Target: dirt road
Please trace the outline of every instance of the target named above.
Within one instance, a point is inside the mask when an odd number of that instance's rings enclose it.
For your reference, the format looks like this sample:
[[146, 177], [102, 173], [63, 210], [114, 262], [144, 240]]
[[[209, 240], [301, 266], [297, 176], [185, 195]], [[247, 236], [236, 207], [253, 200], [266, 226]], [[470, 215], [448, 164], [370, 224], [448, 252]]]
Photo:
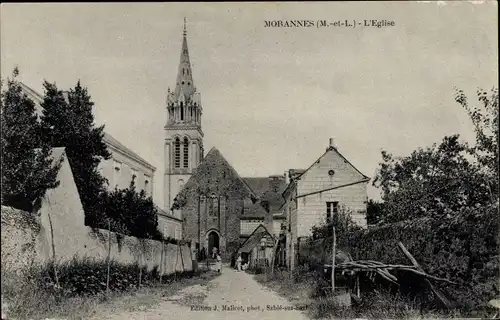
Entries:
[[183, 289], [174, 296], [166, 297], [160, 302], [146, 310], [131, 312], [115, 313], [111, 315], [97, 315], [96, 319], [103, 319], [114, 320], [123, 319], [146, 320], [160, 320], [170, 319], [174, 320], [193, 319], [242, 319], [246, 320], [253, 319], [289, 319], [304, 320], [308, 319], [301, 311], [294, 309], [292, 305], [274, 292], [268, 290], [254, 280], [251, 275], [225, 267], [220, 276], [209, 282], [207, 286], [196, 285]]

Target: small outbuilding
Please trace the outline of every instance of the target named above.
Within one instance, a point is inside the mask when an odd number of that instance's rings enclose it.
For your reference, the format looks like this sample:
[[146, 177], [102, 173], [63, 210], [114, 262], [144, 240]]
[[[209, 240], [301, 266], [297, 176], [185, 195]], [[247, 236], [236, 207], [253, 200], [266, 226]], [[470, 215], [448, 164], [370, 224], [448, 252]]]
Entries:
[[259, 225], [240, 247], [238, 251], [242, 256], [242, 263], [244, 264], [248, 263], [248, 268], [262, 267], [269, 266], [271, 263], [275, 241], [275, 237], [269, 232], [263, 224]]

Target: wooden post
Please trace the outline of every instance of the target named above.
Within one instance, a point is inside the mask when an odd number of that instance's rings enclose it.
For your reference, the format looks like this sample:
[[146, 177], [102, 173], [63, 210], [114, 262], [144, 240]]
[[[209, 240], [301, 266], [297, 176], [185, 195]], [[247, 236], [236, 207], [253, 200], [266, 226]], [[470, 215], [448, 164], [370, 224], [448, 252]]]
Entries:
[[182, 249], [180, 244], [178, 242], [178, 246], [180, 254], [182, 266], [182, 271], [185, 271], [184, 263], [183, 260]]
[[279, 237], [278, 237], [275, 242], [275, 244], [273, 248], [273, 251], [271, 261], [271, 273], [275, 272], [274, 271], [274, 266], [276, 251], [279, 240]]
[[300, 244], [301, 240], [300, 242], [301, 238], [299, 236], [297, 239], [297, 264], [300, 265]]
[[165, 241], [161, 240], [161, 255], [159, 271], [159, 278], [160, 284], [162, 283], [163, 265], [164, 247], [164, 242]]
[[142, 259], [144, 252], [144, 240], [141, 239], [140, 241], [141, 243], [141, 250], [139, 258], [139, 281], [138, 285], [139, 289], [141, 287], [142, 277], [142, 267], [141, 263], [143, 259]]
[[335, 226], [332, 225], [333, 233], [332, 237], [333, 237], [332, 256], [332, 272], [331, 276], [332, 288], [332, 293], [334, 293], [335, 289], [335, 267], [336, 249], [336, 233]]
[[[426, 283], [430, 286], [431, 289], [438, 298], [445, 306], [446, 308], [451, 309], [452, 307], [452, 303], [445, 297], [443, 293], [432, 285], [430, 281], [426, 278], [425, 279]], [[398, 242], [398, 245], [400, 249], [401, 249], [403, 253], [412, 263], [419, 271], [424, 272], [423, 268], [421, 267], [415, 259], [401, 242]]]
[[360, 284], [359, 275], [360, 274], [356, 273], [356, 295], [359, 299], [360, 297]]
[[110, 262], [111, 244], [111, 237], [110, 224], [110, 220], [108, 217], [108, 246], [107, 265], [107, 271], [106, 290], [106, 294], [109, 295], [109, 290], [110, 272]]

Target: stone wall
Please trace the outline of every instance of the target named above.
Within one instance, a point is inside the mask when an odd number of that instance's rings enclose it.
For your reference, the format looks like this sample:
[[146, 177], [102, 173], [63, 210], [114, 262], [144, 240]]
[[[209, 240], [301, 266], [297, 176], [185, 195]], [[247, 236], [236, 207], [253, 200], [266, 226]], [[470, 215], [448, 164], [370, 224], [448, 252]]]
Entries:
[[1, 236], [2, 268], [14, 271], [19, 271], [33, 264], [44, 264], [54, 259], [60, 263], [75, 258], [89, 258], [106, 261], [110, 245], [110, 258], [120, 263], [127, 264], [137, 263], [148, 268], [150, 270], [157, 266], [162, 274], [170, 274], [176, 271], [187, 271], [192, 270], [191, 252], [188, 245], [178, 245], [151, 240], [146, 240], [122, 235], [100, 229], [94, 230], [85, 226], [73, 233], [68, 233], [67, 236], [57, 230], [51, 230], [50, 223], [45, 226], [40, 218], [27, 218], [29, 214], [2, 205]]
[[157, 241], [140, 239], [133, 237], [125, 236], [99, 229], [94, 230], [84, 225], [84, 212], [73, 177], [70, 165], [65, 157], [64, 148], [54, 148], [52, 154], [55, 159], [63, 158], [63, 162], [59, 171], [57, 178], [60, 184], [57, 188], [48, 190], [42, 202], [42, 206], [36, 218], [31, 219], [32, 215], [2, 206], [1, 236], [2, 262], [2, 268], [4, 264], [15, 271], [32, 263], [45, 263], [52, 260], [59, 262], [67, 261], [75, 258], [93, 258], [99, 260], [107, 259], [108, 249], [111, 242], [111, 258], [121, 263], [128, 264], [138, 263], [151, 269], [157, 265], [164, 275], [175, 271], [192, 270], [191, 249], [187, 245], [178, 246]]

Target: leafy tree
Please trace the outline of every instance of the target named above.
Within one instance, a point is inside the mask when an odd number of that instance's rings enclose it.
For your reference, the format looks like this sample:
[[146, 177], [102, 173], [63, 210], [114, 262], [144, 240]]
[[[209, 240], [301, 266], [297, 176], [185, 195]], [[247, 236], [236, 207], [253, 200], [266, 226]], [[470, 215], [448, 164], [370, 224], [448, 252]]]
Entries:
[[330, 221], [325, 221], [318, 225], [312, 227], [312, 233], [313, 239], [320, 239], [330, 237], [333, 235], [333, 231], [332, 226], [336, 227], [335, 228], [337, 240], [338, 238], [340, 243], [349, 238], [350, 233], [351, 234], [361, 228], [353, 221], [352, 216], [352, 210], [345, 206], [341, 206], [336, 214], [333, 214]]
[[473, 124], [476, 135], [476, 144], [468, 150], [475, 158], [479, 167], [485, 175], [485, 181], [490, 193], [490, 197], [492, 202], [498, 201], [499, 183], [499, 152], [498, 148], [499, 130], [499, 107], [498, 88], [492, 88], [490, 95], [484, 90], [478, 88], [477, 94], [479, 105], [474, 106], [470, 105], [467, 97], [462, 90], [456, 90], [455, 100], [466, 110]]
[[7, 89], [1, 92], [1, 134], [2, 174], [2, 204], [31, 212], [37, 211], [47, 190], [58, 186], [57, 174], [61, 164], [60, 160], [53, 161], [50, 146], [40, 139], [41, 128], [35, 112], [35, 103], [24, 94], [17, 78], [19, 71], [15, 68], [11, 79], [7, 80]]
[[467, 145], [459, 141], [459, 135], [446, 136], [440, 145], [434, 145], [425, 149], [420, 148], [412, 152], [411, 156], [401, 157], [395, 157], [385, 151], [381, 152], [383, 160], [378, 170], [372, 185], [381, 188], [385, 214], [384, 222], [391, 222], [428, 216], [437, 216], [450, 214], [460, 208], [488, 204], [489, 192], [484, 182], [485, 176], [478, 168], [466, 158]]
[[386, 222], [396, 221], [424, 216], [436, 216], [447, 215], [465, 207], [474, 207], [498, 203], [499, 180], [498, 157], [498, 89], [494, 88], [490, 94], [480, 88], [477, 92], [479, 106], [472, 106], [462, 90], [457, 90], [455, 100], [467, 111], [474, 126], [476, 135], [476, 144], [471, 147], [460, 141], [458, 135], [445, 137], [439, 146], [434, 145], [429, 148], [416, 150], [409, 157], [394, 157], [386, 151], [382, 152], [382, 162], [372, 185], [382, 188], [382, 198], [385, 202], [384, 213]]
[[367, 223], [370, 225], [376, 224], [382, 220], [385, 212], [384, 211], [384, 203], [382, 202], [378, 202], [372, 199], [370, 199], [367, 204]]
[[133, 179], [127, 189], [116, 189], [105, 196], [105, 211], [106, 217], [112, 221], [114, 229], [113, 231], [141, 238], [145, 238], [156, 239], [161, 238], [161, 234], [158, 230], [158, 212], [156, 207], [153, 202], [151, 197], [147, 197], [143, 189], [138, 193]]
[[110, 155], [105, 144], [102, 140], [104, 126], [96, 127], [94, 123], [94, 117], [92, 113], [93, 102], [86, 89], [78, 82], [76, 86], [68, 92], [67, 101], [62, 91], [57, 88], [55, 84], [44, 82], [45, 96], [42, 105], [43, 109], [42, 124], [42, 137], [53, 147], [65, 147], [67, 156], [72, 169], [75, 181], [85, 213], [85, 225], [96, 226], [102, 218], [102, 193], [106, 192], [104, 185], [106, 179], [99, 174], [97, 167], [102, 159], [109, 159]]

